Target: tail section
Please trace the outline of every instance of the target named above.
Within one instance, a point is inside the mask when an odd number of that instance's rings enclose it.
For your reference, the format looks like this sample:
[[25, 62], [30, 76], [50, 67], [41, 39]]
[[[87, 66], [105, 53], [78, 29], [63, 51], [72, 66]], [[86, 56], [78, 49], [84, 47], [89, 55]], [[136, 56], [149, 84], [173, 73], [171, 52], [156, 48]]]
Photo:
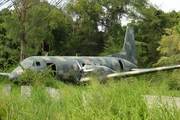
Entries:
[[134, 37], [134, 31], [133, 27], [127, 27], [125, 36], [123, 50], [119, 53], [113, 54], [109, 56], [121, 58], [131, 62], [135, 64], [136, 65], [138, 64], [136, 52], [136, 49]]

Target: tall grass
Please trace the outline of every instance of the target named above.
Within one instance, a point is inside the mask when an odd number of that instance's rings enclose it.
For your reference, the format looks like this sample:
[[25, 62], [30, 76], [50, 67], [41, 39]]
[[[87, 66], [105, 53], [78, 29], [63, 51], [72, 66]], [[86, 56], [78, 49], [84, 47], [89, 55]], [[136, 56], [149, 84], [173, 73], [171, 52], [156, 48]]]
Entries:
[[[30, 84], [32, 87], [32, 94], [31, 98], [27, 99], [22, 99], [20, 92], [20, 86], [13, 84], [13, 92], [11, 96], [7, 97], [3, 95], [1, 87], [2, 87], [3, 82], [0, 86], [0, 95], [1, 93], [0, 102], [0, 117], [2, 120], [7, 119], [15, 119], [19, 120], [26, 119], [30, 120], [38, 119], [36, 120], [45, 119], [53, 120], [58, 119], [69, 119], [73, 120], [82, 119], [91, 119], [95, 120], [104, 119], [131, 120], [131, 119], [135, 120], [158, 119], [179, 119], [179, 110], [175, 108], [169, 109], [164, 106], [158, 107], [158, 105], [153, 105], [155, 107], [149, 108], [146, 102], [143, 97], [143, 95], [158, 95], [179, 96], [179, 92], [177, 89], [169, 90], [169, 81], [179, 76], [176, 74], [173, 76], [168, 73], [157, 73], [153, 75], [145, 75], [136, 77], [122, 78], [118, 80], [110, 79], [105, 83], [101, 84], [96, 79], [92, 80], [89, 84], [85, 85], [80, 85], [66, 84], [62, 82], [54, 82], [54, 86], [61, 91], [61, 100], [55, 100], [50, 97], [46, 91], [46, 85], [37, 83], [39, 85]], [[48, 78], [51, 79], [53, 82], [53, 78]]]

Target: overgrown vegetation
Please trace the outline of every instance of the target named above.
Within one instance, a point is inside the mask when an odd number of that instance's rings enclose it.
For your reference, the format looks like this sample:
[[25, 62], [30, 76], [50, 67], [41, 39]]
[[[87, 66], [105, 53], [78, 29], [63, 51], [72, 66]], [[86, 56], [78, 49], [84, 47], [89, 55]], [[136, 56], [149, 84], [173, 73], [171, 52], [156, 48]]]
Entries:
[[53, 72], [55, 72], [51, 70], [47, 68], [47, 69], [40, 71], [42, 72], [33, 71], [29, 69], [27, 69], [25, 70], [25, 74], [24, 74], [19, 78], [15, 80], [11, 81], [15, 84], [20, 86], [23, 85], [28, 85], [36, 87], [37, 86], [41, 86], [52, 87], [57, 88], [56, 83], [57, 82], [58, 82], [53, 76]]
[[[52, 99], [46, 91], [46, 85], [41, 83], [37, 84], [31, 84], [32, 88], [32, 94], [31, 99], [22, 99], [22, 96], [20, 94], [20, 86], [10, 83], [13, 87], [11, 96], [5, 96], [2, 92], [2, 88], [3, 82], [1, 82], [0, 87], [0, 118], [3, 119], [63, 119], [114, 119], [173, 119], [179, 119], [179, 114], [180, 110], [175, 106], [169, 110], [165, 106], [159, 107], [155, 104], [150, 110], [147, 103], [143, 98], [143, 95], [159, 95], [174, 96], [179, 97], [179, 92], [176, 86], [172, 86], [171, 81], [175, 80], [180, 76], [177, 74], [180, 70], [172, 72], [158, 73], [133, 77], [117, 79], [110, 79], [105, 83], [101, 84], [98, 80], [95, 79], [90, 82], [90, 84], [84, 85], [80, 85], [66, 84], [62, 82], [53, 82], [52, 86], [47, 85], [51, 87], [57, 86], [55, 87], [60, 90], [61, 94], [61, 99], [58, 100]], [[40, 78], [42, 78], [44, 82], [42, 83], [46, 83], [50, 81], [55, 81], [54, 79], [50, 78], [45, 79], [35, 73], [31, 74], [25, 73], [30, 76], [35, 80], [39, 80], [42, 82]], [[168, 74], [173, 74], [172, 76]]]

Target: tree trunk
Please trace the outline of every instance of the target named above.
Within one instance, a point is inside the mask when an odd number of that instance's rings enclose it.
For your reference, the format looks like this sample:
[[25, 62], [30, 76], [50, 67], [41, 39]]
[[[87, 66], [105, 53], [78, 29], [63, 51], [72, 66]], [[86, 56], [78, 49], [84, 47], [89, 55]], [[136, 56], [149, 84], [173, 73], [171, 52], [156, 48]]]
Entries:
[[25, 26], [26, 12], [26, 8], [27, 10], [26, 5], [27, 0], [23, 0], [22, 3], [21, 17], [20, 15], [21, 19], [20, 17], [20, 23], [22, 35], [21, 34], [20, 39], [21, 43], [20, 48], [21, 46], [20, 51], [20, 61], [24, 60], [25, 56], [24, 54], [25, 40], [25, 33], [26, 35], [25, 30]]
[[24, 43], [25, 39], [25, 36], [23, 32], [23, 35], [22, 35], [20, 40], [21, 42], [20, 48], [21, 46], [20, 51], [20, 61], [24, 60], [25, 56], [24, 54], [24, 50], [25, 42]]

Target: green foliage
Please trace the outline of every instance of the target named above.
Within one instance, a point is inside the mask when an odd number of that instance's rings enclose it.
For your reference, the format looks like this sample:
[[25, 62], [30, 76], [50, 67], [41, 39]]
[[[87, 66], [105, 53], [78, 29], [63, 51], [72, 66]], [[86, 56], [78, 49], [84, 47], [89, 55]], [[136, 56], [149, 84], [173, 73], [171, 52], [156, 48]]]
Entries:
[[[152, 104], [151, 109], [148, 103], [144, 100], [143, 95], [158, 95], [175, 96], [179, 96], [179, 91], [173, 90], [169, 90], [168, 87], [167, 81], [174, 78], [179, 76], [176, 72], [173, 77], [168, 75], [170, 73], [155, 73], [157, 74], [150, 76], [155, 78], [158, 81], [150, 81], [147, 75], [135, 77], [123, 78], [117, 81], [114, 79], [109, 79], [105, 84], [101, 84], [95, 79], [88, 85], [79, 86], [67, 84], [60, 82], [56, 83], [61, 93], [61, 99], [57, 100], [53, 99], [47, 94], [45, 86], [40, 84], [32, 87], [32, 91], [31, 98], [27, 99], [22, 99], [22, 96], [20, 94], [20, 87], [13, 85], [13, 92], [11, 96], [3, 96], [0, 90], [1, 95], [0, 100], [0, 114], [1, 119], [64, 119], [73, 119], [71, 120], [80, 119], [179, 119], [179, 110], [175, 105], [170, 109], [165, 104], [160, 107], [156, 104]], [[1, 83], [0, 86], [1, 89]]]
[[23, 96], [20, 95], [20, 91], [19, 87], [17, 87], [13, 86], [15, 87], [13, 95], [8, 97], [0, 98], [0, 105], [3, 109], [4, 113], [3, 115], [0, 119], [40, 119], [58, 119], [60, 116], [60, 114], [59, 114], [61, 110], [60, 101], [58, 100], [53, 100], [46, 91], [45, 87], [43, 86], [33, 87], [32, 89], [31, 98], [26, 99], [22, 99]]
[[121, 25], [115, 25], [117, 26], [113, 26], [110, 30], [109, 28], [109, 35], [107, 35], [107, 38], [104, 44], [103, 50], [104, 51], [99, 54], [101, 55], [108, 55], [120, 52], [123, 48], [124, 38], [126, 28], [121, 27]]
[[148, 47], [147, 43], [136, 41], [136, 49], [138, 61], [138, 66], [141, 67], [145, 67], [143, 66], [149, 67], [149, 63], [147, 66], [146, 61], [148, 60], [147, 51], [147, 45]]
[[62, 55], [70, 53], [71, 49], [70, 38], [71, 40], [71, 26], [72, 18], [64, 13], [61, 9], [55, 9], [48, 14], [45, 18], [47, 25], [48, 31], [49, 29], [48, 33], [45, 38], [45, 42], [50, 46], [50, 50], [48, 50], [50, 53], [50, 55]]
[[[70, 27], [68, 26], [71, 20], [70, 16], [65, 15], [61, 9], [56, 8], [52, 10], [51, 10], [53, 6], [46, 2], [40, 2], [36, 0], [32, 1], [27, 1], [25, 8], [21, 8], [23, 3], [22, 2], [22, 1], [18, 2], [19, 5], [16, 4], [17, 9], [9, 11], [9, 14], [4, 15], [3, 18], [3, 28], [5, 29], [6, 37], [12, 41], [11, 44], [16, 45], [15, 48], [17, 52], [16, 53], [16, 59], [19, 58], [20, 51], [21, 49], [24, 53], [25, 57], [28, 57], [34, 55], [39, 55], [46, 51], [48, 52], [53, 49], [53, 53], [57, 55], [62, 53], [67, 47], [68, 46], [64, 46], [64, 43], [67, 43], [69, 32]], [[23, 42], [23, 47], [19, 45]], [[23, 40], [22, 39], [23, 34], [25, 36]], [[25, 13], [25, 16], [22, 16], [23, 13]], [[44, 47], [45, 45], [49, 47]], [[58, 47], [61, 46], [63, 47]], [[61, 48], [63, 49], [58, 49]]]
[[178, 34], [180, 34], [180, 21], [179, 24], [175, 26], [175, 28]]
[[1, 106], [0, 108], [0, 118], [2, 118], [3, 117], [5, 113], [4, 114], [4, 110]]
[[0, 11], [0, 69], [2, 70], [6, 70], [6, 69], [11, 67], [18, 62], [18, 57], [20, 57], [16, 54], [18, 54], [18, 49], [16, 41], [14, 41], [11, 39], [9, 39], [6, 33], [7, 31], [4, 27], [4, 19], [6, 19], [6, 18], [10, 13], [11, 15], [11, 11], [7, 9], [3, 9], [5, 10]]
[[122, 44], [118, 44], [121, 42], [113, 39], [116, 39], [111, 36], [110, 35], [104, 46], [104, 51], [101, 53], [99, 54], [103, 56], [112, 54], [120, 52], [122, 49]]
[[100, 31], [99, 31], [98, 27], [100, 24], [101, 19], [100, 15], [102, 12], [102, 6], [96, 1], [78, 0], [79, 1], [72, 2], [72, 1], [68, 3], [66, 8], [68, 13], [68, 14], [72, 16], [74, 20], [75, 21], [71, 22], [72, 29], [71, 34], [72, 36], [70, 40], [70, 44], [74, 53], [73, 54], [77, 53], [81, 53], [81, 55], [96, 55], [100, 53], [102, 51], [104, 39], [104, 33]]
[[166, 29], [166, 35], [164, 35], [159, 43], [160, 45], [157, 49], [159, 52], [160, 50], [160, 53], [162, 56], [158, 61], [156, 65], [165, 65], [178, 64], [180, 63], [179, 58], [180, 60], [180, 54], [179, 56], [180, 50], [180, 34], [178, 34], [178, 33], [175, 29], [175, 27], [171, 29]]
[[177, 70], [172, 73], [170, 78], [167, 82], [168, 86], [170, 90], [180, 90], [180, 78], [176, 75], [179, 74], [180, 71], [178, 70]]
[[[147, 58], [141, 66], [145, 67], [148, 66], [146, 65], [151, 66], [158, 61], [157, 60], [160, 58], [159, 52], [155, 50], [159, 45], [159, 40], [160, 42], [161, 38], [165, 33], [165, 28], [171, 28], [175, 25], [178, 24], [180, 17], [177, 12], [173, 11], [169, 13], [165, 13], [161, 10], [152, 5], [148, 5], [150, 6], [141, 6], [137, 7], [136, 11], [134, 12], [138, 14], [134, 14], [130, 15], [134, 20], [128, 25], [134, 26], [135, 30], [135, 38], [137, 41], [142, 42], [148, 44], [148, 45], [145, 50], [147, 54]], [[142, 57], [144, 56], [140, 56], [140, 58]]]
[[[123, 15], [128, 14], [129, 7], [132, 6], [136, 7], [136, 5], [144, 5], [146, 4], [146, 0], [138, 0], [134, 2], [130, 1], [126, 1], [118, 0], [120, 1], [109, 0], [105, 0], [99, 1], [95, 0], [91, 1], [87, 0], [70, 0], [72, 1], [67, 4], [66, 8], [69, 14], [74, 17], [74, 22], [72, 23], [73, 29], [73, 40], [69, 40], [73, 42], [75, 51], [80, 52], [82, 56], [83, 55], [97, 55], [101, 53], [101, 55], [108, 54], [113, 52], [119, 50], [123, 44], [124, 35], [124, 31], [122, 27], [121, 26], [121, 19]], [[114, 43], [118, 44], [117, 46], [119, 45], [118, 49], [114, 46], [113, 45], [113, 50], [111, 50], [111, 45], [115, 44]], [[77, 45], [77, 42], [82, 44]]]
[[55, 88], [57, 87], [56, 84], [58, 81], [54, 80], [53, 73], [54, 71], [51, 70], [47, 68], [47, 69], [44, 70], [40, 72], [29, 70], [31, 69], [26, 69], [24, 74], [19, 78], [18, 79], [13, 81], [15, 84], [22, 85], [40, 86], [45, 85], [43, 86], [50, 87], [55, 87]]

